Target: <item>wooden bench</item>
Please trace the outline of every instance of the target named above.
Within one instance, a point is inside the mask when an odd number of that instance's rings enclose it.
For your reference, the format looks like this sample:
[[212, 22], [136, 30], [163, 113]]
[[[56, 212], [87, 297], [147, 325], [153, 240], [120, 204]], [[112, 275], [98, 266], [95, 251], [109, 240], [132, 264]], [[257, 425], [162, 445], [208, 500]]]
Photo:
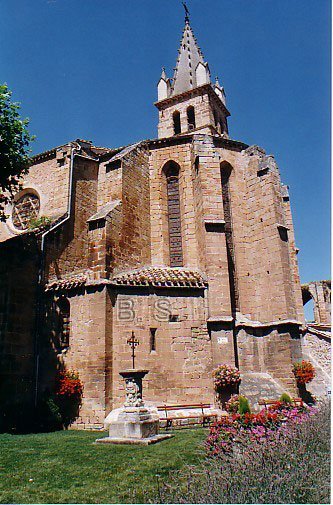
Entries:
[[[165, 404], [157, 407], [158, 411], [163, 411], [165, 417], [160, 417], [160, 421], [165, 422], [165, 427], [166, 429], [174, 427], [189, 426], [200, 424], [204, 427], [208, 426], [218, 419], [218, 414], [209, 413], [205, 413], [204, 409], [209, 409], [213, 407], [209, 404], [205, 404], [201, 403], [200, 404], [180, 405], [167, 405]], [[193, 409], [201, 410], [201, 413], [190, 415], [174, 416], [169, 414], [173, 411], [182, 410], [195, 410]], [[185, 423], [186, 419], [189, 423]]]
[[[268, 406], [273, 405], [280, 400], [265, 399], [261, 399], [258, 402], [259, 405], [265, 407], [266, 410]], [[300, 398], [291, 398], [293, 405], [298, 406], [303, 406], [303, 400]]]

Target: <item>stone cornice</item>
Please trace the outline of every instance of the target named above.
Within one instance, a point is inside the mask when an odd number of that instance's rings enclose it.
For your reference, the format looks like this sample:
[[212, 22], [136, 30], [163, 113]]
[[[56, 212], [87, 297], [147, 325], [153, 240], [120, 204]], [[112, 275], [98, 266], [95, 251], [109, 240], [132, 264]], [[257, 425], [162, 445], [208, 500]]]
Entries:
[[[208, 135], [194, 132], [192, 133], [157, 139], [152, 139], [147, 141], [149, 148], [151, 149], [180, 144], [188, 143], [192, 142], [195, 135]], [[248, 147], [248, 145], [238, 141], [221, 137], [210, 135], [213, 139], [214, 143], [217, 147], [221, 147], [235, 149], [238, 151], [242, 151]]]
[[160, 110], [161, 110], [171, 105], [179, 102], [194, 96], [202, 95], [202, 94], [206, 93], [222, 108], [224, 112], [226, 117], [230, 116], [230, 113], [222, 101], [215, 92], [211, 84], [205, 84], [200, 86], [171, 97], [166, 98], [160, 101], [154, 102], [154, 105]]

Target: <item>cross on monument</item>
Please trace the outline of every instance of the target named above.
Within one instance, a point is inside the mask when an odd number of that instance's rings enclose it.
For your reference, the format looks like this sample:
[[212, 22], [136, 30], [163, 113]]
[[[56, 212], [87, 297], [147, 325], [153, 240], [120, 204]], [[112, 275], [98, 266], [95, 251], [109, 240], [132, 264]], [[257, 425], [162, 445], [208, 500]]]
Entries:
[[132, 368], [135, 369], [135, 347], [139, 345], [139, 341], [135, 339], [135, 335], [133, 330], [132, 332], [131, 339], [130, 337], [127, 341], [127, 344], [131, 347], [132, 351]]

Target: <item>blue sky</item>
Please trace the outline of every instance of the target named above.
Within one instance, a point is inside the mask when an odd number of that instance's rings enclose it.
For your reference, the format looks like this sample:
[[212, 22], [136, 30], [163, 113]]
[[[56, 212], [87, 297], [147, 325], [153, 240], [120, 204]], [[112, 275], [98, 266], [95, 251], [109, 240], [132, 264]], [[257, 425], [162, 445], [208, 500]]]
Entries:
[[[164, 64], [170, 77], [175, 63], [184, 21], [183, 9], [179, 0], [0, 0], [0, 77], [13, 91], [13, 99], [22, 102], [22, 113], [30, 118], [30, 130], [38, 137], [33, 146], [34, 154], [79, 137], [92, 140], [95, 144], [110, 147], [157, 136], [157, 112], [153, 104], [157, 97], [156, 84]], [[330, 0], [188, 0], [192, 28], [211, 70], [212, 77], [218, 76], [226, 91], [228, 108], [231, 112], [229, 127], [231, 138], [262, 146], [276, 157], [283, 181], [290, 186], [290, 191], [302, 282], [330, 277]]]

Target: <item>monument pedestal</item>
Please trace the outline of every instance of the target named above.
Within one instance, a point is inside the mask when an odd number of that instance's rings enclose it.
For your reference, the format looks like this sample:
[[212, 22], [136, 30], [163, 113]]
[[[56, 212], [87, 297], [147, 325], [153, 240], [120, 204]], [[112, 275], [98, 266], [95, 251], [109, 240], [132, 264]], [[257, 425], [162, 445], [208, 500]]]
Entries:
[[126, 400], [124, 406], [118, 409], [113, 410], [106, 418], [104, 423], [109, 429], [109, 436], [101, 439], [97, 439], [95, 443], [134, 444], [149, 445], [171, 437], [171, 434], [159, 434], [159, 418], [157, 409], [146, 407], [142, 399], [142, 380], [149, 370], [140, 370], [132, 369], [120, 372], [120, 375], [125, 379], [126, 387]]

